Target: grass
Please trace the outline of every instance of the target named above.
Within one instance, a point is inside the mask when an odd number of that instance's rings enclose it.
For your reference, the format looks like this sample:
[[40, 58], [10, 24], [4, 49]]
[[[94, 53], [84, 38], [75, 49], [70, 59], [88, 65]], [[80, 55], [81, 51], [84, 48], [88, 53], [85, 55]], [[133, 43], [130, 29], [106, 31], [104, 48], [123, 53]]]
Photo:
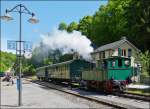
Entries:
[[31, 77], [32, 80], [36, 80], [37, 79], [37, 75], [36, 77], [35, 75]]
[[38, 76], [35, 75], [31, 76], [27, 77], [27, 78], [33, 80], [31, 81], [37, 80], [37, 77]]
[[131, 84], [138, 85], [145, 85], [145, 84], [138, 82], [134, 82]]
[[150, 96], [150, 92], [149, 91], [139, 90], [127, 90], [126, 92], [135, 94], [144, 95]]

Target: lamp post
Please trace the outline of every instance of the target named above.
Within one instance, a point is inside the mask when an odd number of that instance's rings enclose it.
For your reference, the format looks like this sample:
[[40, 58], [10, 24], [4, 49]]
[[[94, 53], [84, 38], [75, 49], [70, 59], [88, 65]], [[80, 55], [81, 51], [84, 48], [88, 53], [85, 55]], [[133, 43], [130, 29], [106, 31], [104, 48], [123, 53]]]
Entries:
[[33, 24], [37, 23], [40, 21], [34, 18], [35, 14], [29, 11], [24, 5], [20, 4], [19, 4], [17, 5], [11, 9], [10, 10], [6, 9], [6, 15], [2, 16], [1, 17], [2, 21], [3, 20], [9, 21], [14, 19], [9, 15], [9, 13], [14, 12], [20, 13], [19, 14], [19, 22], [20, 20], [19, 27], [19, 55], [17, 57], [19, 61], [19, 68], [18, 83], [19, 86], [18, 91], [19, 89], [18, 93], [19, 91], [18, 96], [18, 106], [21, 106], [22, 104], [22, 88], [21, 73], [21, 64], [22, 60], [21, 62], [22, 52], [22, 42], [23, 44], [22, 37], [22, 16], [23, 12], [25, 14], [31, 15], [31, 18], [27, 21]]

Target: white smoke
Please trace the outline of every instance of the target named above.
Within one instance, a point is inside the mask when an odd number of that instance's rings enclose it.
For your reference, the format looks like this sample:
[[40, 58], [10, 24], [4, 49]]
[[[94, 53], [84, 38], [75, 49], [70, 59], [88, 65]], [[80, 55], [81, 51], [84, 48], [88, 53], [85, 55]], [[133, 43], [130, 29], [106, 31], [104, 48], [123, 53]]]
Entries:
[[42, 43], [48, 46], [50, 50], [51, 49], [53, 50], [60, 49], [63, 54], [67, 53], [71, 53], [73, 51], [80, 53], [78, 54], [80, 55], [85, 59], [91, 59], [90, 54], [93, 50], [93, 48], [89, 45], [91, 45], [91, 41], [85, 36], [80, 33], [82, 32], [74, 31], [71, 33], [69, 33], [65, 31], [56, 30], [56, 29], [51, 32], [51, 33], [46, 35], [42, 34], [41, 37], [42, 39]]

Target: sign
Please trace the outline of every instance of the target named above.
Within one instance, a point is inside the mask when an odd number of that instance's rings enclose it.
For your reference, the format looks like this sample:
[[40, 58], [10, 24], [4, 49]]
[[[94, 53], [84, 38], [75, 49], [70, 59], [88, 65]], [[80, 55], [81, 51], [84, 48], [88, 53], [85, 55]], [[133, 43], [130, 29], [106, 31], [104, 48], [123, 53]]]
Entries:
[[7, 49], [12, 50], [16, 50], [16, 41], [12, 41], [8, 40], [7, 43]]
[[[20, 49], [20, 41], [18, 41], [8, 40], [7, 43], [7, 49], [11, 50], [15, 50], [19, 51]], [[21, 51], [31, 51], [32, 49], [32, 43], [28, 41], [21, 41]]]
[[28, 41], [25, 41], [24, 46], [24, 50], [27, 51], [31, 51], [32, 49], [32, 43]]

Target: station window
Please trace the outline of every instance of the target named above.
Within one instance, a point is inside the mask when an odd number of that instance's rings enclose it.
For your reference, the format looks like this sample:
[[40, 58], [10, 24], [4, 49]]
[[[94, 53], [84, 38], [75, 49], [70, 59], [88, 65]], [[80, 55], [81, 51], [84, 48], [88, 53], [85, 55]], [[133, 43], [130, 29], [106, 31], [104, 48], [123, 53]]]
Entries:
[[122, 51], [122, 57], [124, 53], [124, 52], [123, 48]]
[[120, 59], [118, 59], [118, 67], [122, 67], [122, 60]]
[[124, 56], [126, 56], [126, 49], [124, 49]]
[[99, 53], [99, 59], [101, 59], [101, 53]]
[[122, 56], [126, 56], [126, 49], [122, 49]]
[[128, 57], [131, 57], [132, 53], [132, 49], [128, 49]]
[[105, 51], [102, 52], [102, 57], [105, 58]]

